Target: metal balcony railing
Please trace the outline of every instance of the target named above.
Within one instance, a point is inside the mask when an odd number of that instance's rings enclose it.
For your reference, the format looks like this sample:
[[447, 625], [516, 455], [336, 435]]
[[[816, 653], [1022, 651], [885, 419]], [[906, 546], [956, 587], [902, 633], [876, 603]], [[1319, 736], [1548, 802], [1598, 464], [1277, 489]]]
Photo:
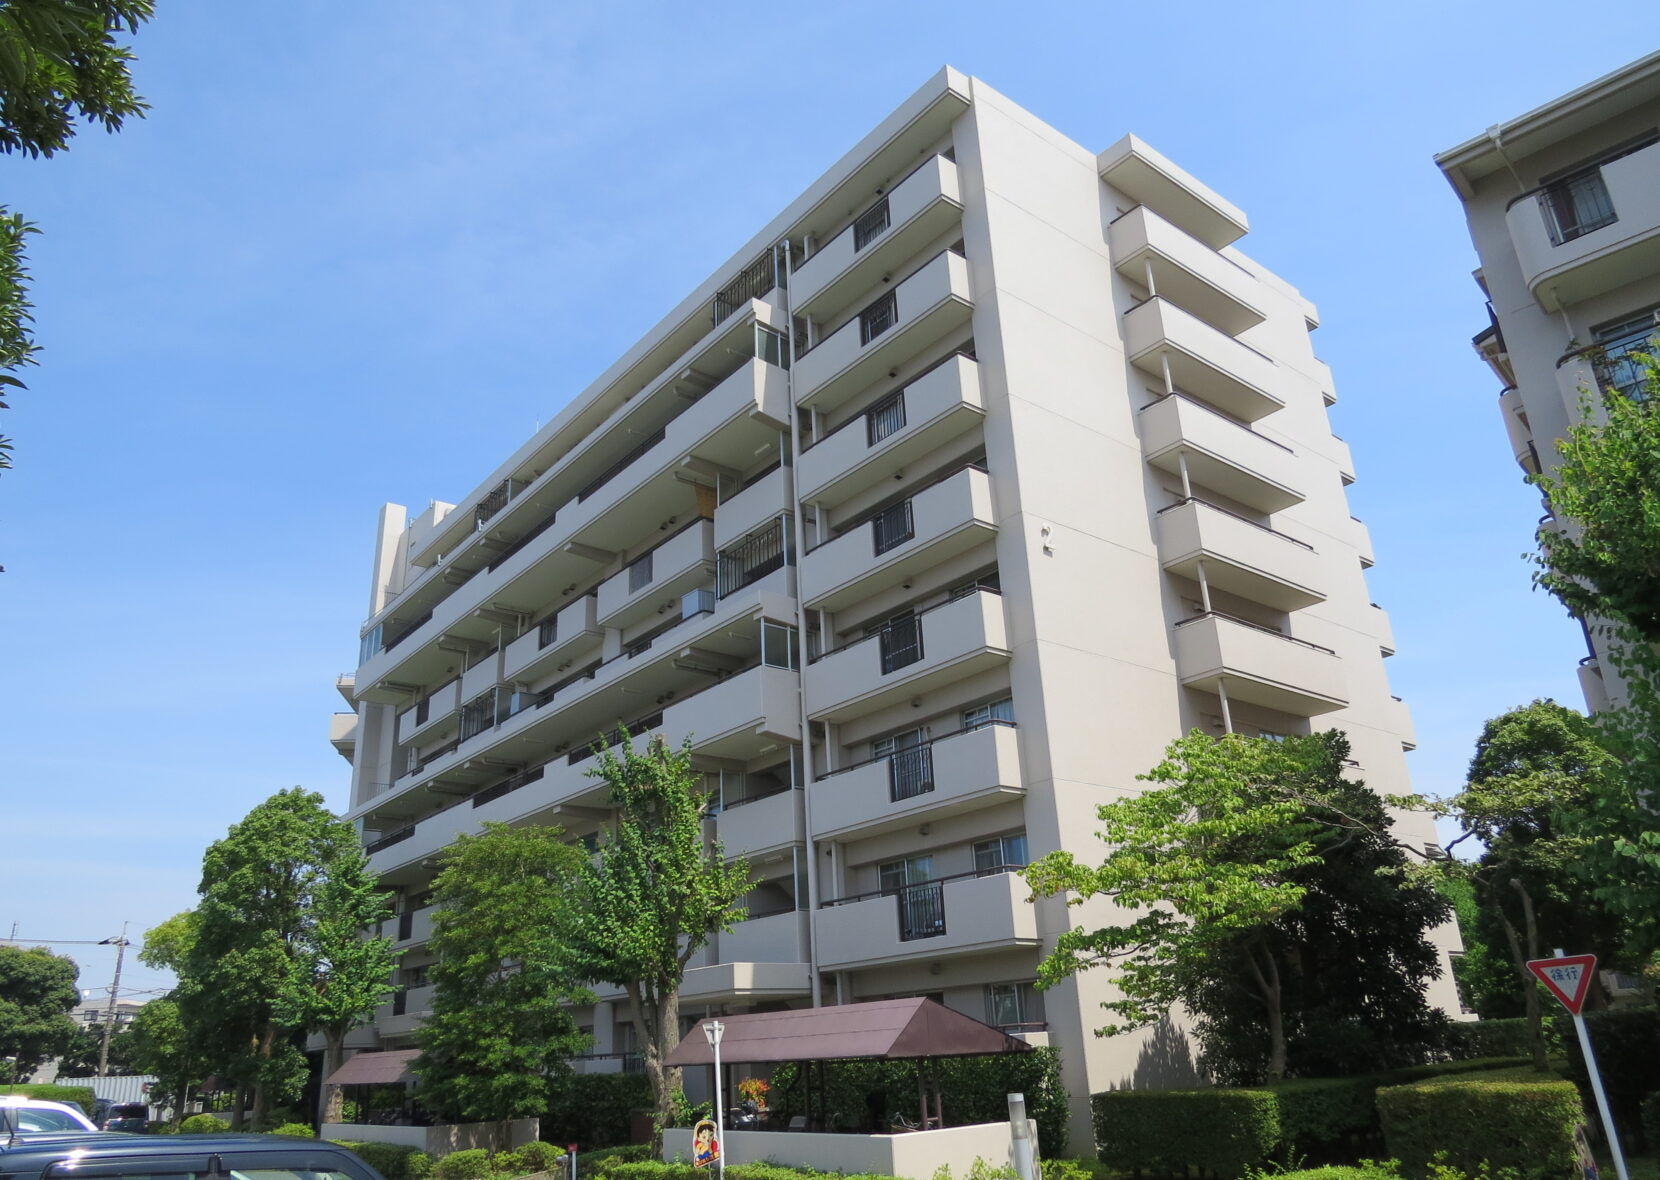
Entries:
[[782, 518], [750, 535], [717, 555], [717, 597], [724, 598], [782, 567], [787, 561], [787, 538]]
[[712, 327], [718, 326], [749, 301], [764, 297], [779, 285], [778, 265], [773, 251], [769, 251], [742, 271], [712, 298]]
[[919, 661], [923, 658], [923, 637], [921, 620], [914, 616], [893, 620], [879, 630], [881, 670], [884, 675]]
[[912, 941], [945, 935], [947, 931], [942, 881], [936, 881], [902, 887], [897, 894], [900, 941]]
[[859, 313], [860, 341], [861, 346], [869, 345], [872, 341], [887, 331], [897, 323], [897, 304], [896, 291], [890, 291]]
[[656, 431], [632, 448], [579, 492], [577, 497], [578, 503], [583, 502], [590, 498], [623, 471], [663, 440], [666, 436], [666, 427], [659, 427]]
[[884, 196], [880, 201], [853, 222], [854, 253], [861, 251], [871, 242], [886, 232], [891, 223], [888, 197]]
[[873, 446], [906, 426], [906, 409], [902, 388], [865, 411], [867, 446]]
[[931, 792], [935, 789], [932, 753], [932, 744], [895, 751], [888, 755], [889, 769], [890, 801], [897, 802]]
[[415, 831], [416, 824], [409, 824], [366, 845], [364, 850], [368, 854], [372, 854], [395, 845], [412, 837]]
[[911, 499], [907, 499], [884, 510], [872, 519], [874, 554], [878, 556], [913, 538], [915, 534]]
[[1559, 246], [1593, 231], [1614, 223], [1618, 218], [1599, 167], [1560, 180], [1539, 191], [1539, 202], [1552, 246]]
[[482, 789], [471, 797], [471, 806], [477, 808], [533, 782], [541, 780], [544, 774], [544, 767], [539, 766], [516, 773], [497, 783]]

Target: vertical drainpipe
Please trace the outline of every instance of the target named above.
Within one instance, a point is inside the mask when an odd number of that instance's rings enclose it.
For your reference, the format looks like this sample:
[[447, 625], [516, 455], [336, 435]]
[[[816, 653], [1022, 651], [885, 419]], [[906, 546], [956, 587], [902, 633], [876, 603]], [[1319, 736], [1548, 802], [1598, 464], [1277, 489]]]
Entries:
[[805, 836], [807, 859], [808, 911], [807, 950], [811, 1005], [816, 1008], [823, 1004], [814, 925], [820, 896], [817, 848], [813, 833], [813, 788], [814, 776], [810, 723], [806, 712], [804, 682], [808, 665], [806, 613], [800, 587], [801, 566], [805, 550], [805, 537], [800, 498], [800, 443], [794, 387], [796, 361], [793, 304], [788, 278], [793, 269], [792, 244], [787, 237], [783, 243], [783, 257], [785, 328], [790, 361], [786, 374], [788, 401], [788, 422], [792, 461], [792, 529], [795, 548], [797, 576], [796, 611], [798, 639], [798, 712], [801, 729]]

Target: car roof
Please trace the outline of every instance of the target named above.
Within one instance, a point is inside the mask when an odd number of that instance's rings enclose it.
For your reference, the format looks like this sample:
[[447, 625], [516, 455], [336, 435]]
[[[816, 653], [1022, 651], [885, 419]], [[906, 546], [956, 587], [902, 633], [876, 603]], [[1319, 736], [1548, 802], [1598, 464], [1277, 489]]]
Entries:
[[260, 1134], [219, 1133], [194, 1135], [188, 1134], [157, 1136], [118, 1132], [22, 1132], [12, 1138], [0, 1133], [0, 1172], [14, 1171], [19, 1158], [32, 1154], [46, 1154], [56, 1157], [71, 1149], [88, 1156], [128, 1156], [136, 1154], [222, 1153], [307, 1149], [346, 1159], [356, 1159], [351, 1152], [327, 1141]]

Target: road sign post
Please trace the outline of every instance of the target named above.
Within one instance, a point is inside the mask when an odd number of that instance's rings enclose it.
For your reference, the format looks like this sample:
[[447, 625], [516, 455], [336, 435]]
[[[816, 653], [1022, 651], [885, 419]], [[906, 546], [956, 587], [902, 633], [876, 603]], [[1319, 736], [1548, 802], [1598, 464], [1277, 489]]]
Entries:
[[1572, 1016], [1600, 1117], [1619, 1180], [1629, 1180], [1626, 1164], [1582, 1013], [1583, 1006], [1596, 969], [1596, 957], [1590, 954], [1569, 956], [1557, 947], [1554, 958], [1528, 961], [1527, 967], [1563, 1005]]

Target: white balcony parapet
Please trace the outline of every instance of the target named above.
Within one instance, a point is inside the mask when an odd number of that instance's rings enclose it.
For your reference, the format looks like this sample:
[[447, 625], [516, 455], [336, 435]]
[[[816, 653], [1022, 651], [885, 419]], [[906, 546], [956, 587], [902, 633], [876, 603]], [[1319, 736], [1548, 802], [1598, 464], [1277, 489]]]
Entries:
[[1312, 717], [1347, 706], [1348, 700], [1340, 659], [1329, 649], [1289, 637], [1258, 625], [1212, 612], [1186, 619], [1174, 629], [1177, 671], [1183, 685], [1215, 693], [1221, 688], [1231, 700], [1247, 701], [1297, 716]]
[[885, 372], [970, 322], [973, 306], [967, 259], [952, 251], [944, 251], [910, 275], [796, 359], [794, 373], [797, 404], [829, 411], [878, 381]]
[[720, 550], [779, 516], [793, 503], [792, 468], [779, 466], [716, 507], [712, 542], [716, 550]]
[[1038, 938], [1036, 915], [1025, 880], [1010, 871], [909, 886], [899, 893], [829, 903], [814, 915], [820, 968], [845, 969], [941, 955], [1036, 945]]
[[978, 362], [966, 355], [956, 353], [821, 439], [802, 453], [796, 473], [802, 501], [836, 503], [880, 482], [892, 468], [905, 466], [909, 461], [978, 426], [984, 419]]
[[461, 702], [461, 684], [458, 678], [446, 682], [432, 691], [423, 705], [418, 704], [400, 714], [398, 720], [398, 733], [401, 743], [419, 739], [426, 744], [447, 726], [455, 725]]
[[1249, 232], [1245, 213], [1131, 133], [1097, 156], [1097, 172], [1109, 184], [1138, 202], [1151, 207], [1172, 223], [1213, 249], [1220, 249]]
[[804, 910], [790, 910], [785, 912], [753, 918], [735, 923], [731, 931], [717, 935], [719, 957], [721, 962], [793, 963], [806, 961], [808, 912]]
[[1112, 221], [1107, 238], [1114, 265], [1120, 274], [1196, 315], [1232, 337], [1262, 322], [1267, 316], [1260, 309], [1260, 284], [1254, 275], [1163, 218], [1144, 204]]
[[1310, 545], [1202, 500], [1189, 499], [1161, 510], [1156, 517], [1161, 568], [1198, 581], [1201, 562], [1208, 585], [1279, 610], [1294, 611], [1324, 600], [1319, 559]]
[[1288, 448], [1200, 403], [1179, 395], [1162, 398], [1140, 410], [1139, 423], [1143, 452], [1149, 464], [1179, 477], [1185, 467], [1190, 481], [1263, 512], [1280, 511], [1305, 499], [1299, 488], [1299, 458]]
[[956, 163], [938, 155], [930, 157], [803, 263], [790, 277], [791, 310], [797, 315], [814, 314], [819, 306], [833, 309], [844, 305], [860, 291], [875, 286], [885, 268], [902, 261], [945, 232], [961, 215], [962, 204]]
[[853, 767], [819, 776], [814, 785], [813, 825], [816, 839], [862, 838], [915, 825], [921, 816], [944, 817], [995, 805], [1024, 795], [1018, 752], [1018, 734], [1013, 724], [995, 723], [934, 739], [931, 743]]
[[591, 594], [584, 594], [569, 603], [552, 617], [534, 626], [507, 646], [504, 653], [504, 677], [508, 680], [536, 680], [547, 670], [568, 662], [576, 663], [583, 656], [598, 650], [604, 636], [597, 620], [597, 598]]
[[1162, 298], [1154, 297], [1132, 309], [1124, 317], [1126, 349], [1132, 363], [1158, 380], [1160, 392], [1170, 392], [1164, 385], [1167, 378], [1177, 391], [1189, 394], [1242, 421], [1253, 422], [1284, 407], [1284, 401], [1273, 391], [1278, 379], [1276, 362]]
[[972, 466], [959, 471], [808, 552], [801, 562], [800, 579], [802, 599], [816, 609], [835, 610], [884, 586], [898, 584], [919, 571], [967, 551], [993, 537], [996, 529], [989, 474]]
[[596, 619], [602, 627], [624, 628], [670, 610], [678, 615], [680, 594], [712, 581], [715, 565], [714, 522], [698, 518], [664, 541], [637, 558], [599, 586]]
[[718, 814], [716, 833], [729, 855], [753, 854], [801, 843], [805, 840], [803, 793], [800, 789], [787, 789], [770, 795], [729, 805]]

